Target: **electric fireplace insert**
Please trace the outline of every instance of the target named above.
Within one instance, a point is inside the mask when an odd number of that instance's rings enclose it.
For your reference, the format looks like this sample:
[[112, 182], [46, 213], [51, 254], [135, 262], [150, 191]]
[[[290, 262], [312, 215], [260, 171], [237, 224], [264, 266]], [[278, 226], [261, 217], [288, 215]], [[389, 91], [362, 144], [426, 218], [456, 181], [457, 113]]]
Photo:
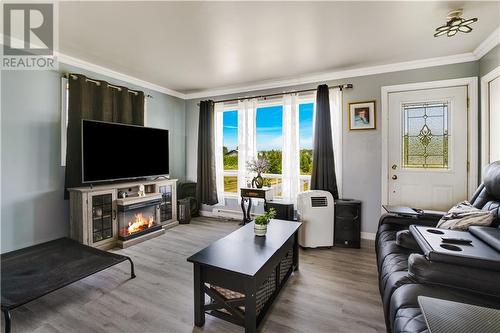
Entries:
[[118, 223], [119, 227], [118, 236], [118, 240], [126, 241], [149, 233], [163, 228], [159, 222], [159, 209], [161, 202], [161, 198], [126, 204], [118, 204]]

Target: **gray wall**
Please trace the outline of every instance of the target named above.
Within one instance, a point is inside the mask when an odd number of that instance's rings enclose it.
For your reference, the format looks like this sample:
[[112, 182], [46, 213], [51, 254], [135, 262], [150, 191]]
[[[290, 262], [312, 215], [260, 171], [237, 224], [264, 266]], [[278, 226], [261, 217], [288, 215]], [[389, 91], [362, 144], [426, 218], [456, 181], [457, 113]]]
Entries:
[[[372, 233], [376, 231], [378, 219], [381, 211], [381, 138], [380, 123], [381, 87], [391, 85], [477, 76], [479, 71], [478, 62], [465, 63], [421, 69], [343, 79], [325, 82], [330, 85], [334, 85], [342, 83], [352, 83], [355, 87], [344, 91], [343, 106], [344, 117], [343, 132], [343, 197], [360, 199], [363, 203], [362, 214], [363, 214], [362, 231]], [[349, 132], [346, 113], [349, 102], [376, 100], [377, 118], [377, 129], [371, 131]], [[188, 133], [186, 145], [186, 177], [190, 180], [196, 180], [196, 163], [198, 111], [197, 104], [199, 100], [189, 100], [186, 104], [186, 133]], [[234, 95], [209, 97], [214, 100], [239, 96], [264, 94], [299, 89], [314, 88], [318, 84], [311, 84], [292, 87], [245, 93]], [[238, 209], [233, 200], [227, 203], [231, 208]]]
[[481, 77], [488, 73], [497, 67], [500, 66], [500, 45], [497, 45], [496, 47], [491, 50], [486, 54], [479, 60], [479, 71], [480, 77]]
[[[50, 71], [2, 71], [1, 76], [1, 253], [64, 236], [69, 235], [69, 221], [68, 202], [63, 200], [64, 176], [64, 167], [60, 167], [60, 81], [61, 73]], [[93, 78], [104, 79], [112, 83], [140, 89], [153, 96], [153, 99], [148, 99], [147, 126], [170, 129], [171, 133], [170, 171], [173, 178], [185, 179], [185, 101], [180, 99], [132, 85], [76, 68], [61, 65], [61, 72], [66, 71], [81, 73]]]

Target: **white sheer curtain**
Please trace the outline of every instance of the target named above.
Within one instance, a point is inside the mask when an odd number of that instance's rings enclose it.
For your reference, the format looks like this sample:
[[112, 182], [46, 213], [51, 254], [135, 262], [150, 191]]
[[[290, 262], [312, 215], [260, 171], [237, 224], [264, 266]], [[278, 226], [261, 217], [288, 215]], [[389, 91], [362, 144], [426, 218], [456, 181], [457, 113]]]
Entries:
[[282, 194], [284, 200], [293, 202], [295, 205], [297, 198], [297, 194], [299, 193], [300, 179], [299, 181], [300, 167], [299, 130], [299, 118], [297, 104], [297, 97], [295, 93], [291, 95], [285, 95], [283, 98], [283, 137], [282, 160]]
[[214, 122], [215, 144], [215, 158], [216, 180], [217, 196], [219, 205], [225, 205], [224, 186], [224, 181], [223, 148], [223, 119], [224, 103], [216, 103], [214, 110], [215, 116]]
[[247, 162], [252, 161], [256, 156], [256, 128], [255, 124], [256, 120], [256, 100], [244, 100], [238, 102], [238, 189], [247, 186]]
[[335, 170], [337, 182], [338, 193], [340, 198], [342, 198], [342, 136], [343, 132], [342, 91], [338, 88], [331, 88], [329, 92], [330, 115], [332, 132], [333, 147], [334, 151], [335, 166]]

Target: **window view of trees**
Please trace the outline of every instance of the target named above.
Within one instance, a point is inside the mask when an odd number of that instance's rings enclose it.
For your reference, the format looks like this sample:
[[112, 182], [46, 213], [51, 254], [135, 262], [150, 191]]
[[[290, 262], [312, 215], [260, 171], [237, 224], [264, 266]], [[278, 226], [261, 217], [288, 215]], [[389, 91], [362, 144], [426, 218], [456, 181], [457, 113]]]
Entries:
[[237, 177], [236, 172], [238, 168], [238, 110], [232, 111], [225, 111], [223, 115], [223, 163], [225, 171], [234, 171], [232, 172], [224, 172], [224, 191], [227, 192], [237, 193]]
[[[304, 103], [299, 105], [299, 137], [300, 159], [300, 175], [311, 175], [312, 171], [313, 155], [313, 125], [314, 103]], [[300, 186], [300, 191], [305, 191], [309, 190], [309, 185], [310, 177], [301, 177]]]
[[224, 145], [223, 150], [224, 170], [237, 170], [238, 168], [238, 151], [235, 149], [229, 150], [229, 148], [225, 146]]
[[[265, 173], [269, 174], [282, 175], [282, 158], [283, 136], [283, 105], [277, 105], [275, 106], [268, 106], [256, 108], [256, 143], [258, 155], [266, 158], [269, 162], [269, 170]], [[275, 196], [281, 196], [281, 177], [264, 177], [264, 186], [273, 186]]]

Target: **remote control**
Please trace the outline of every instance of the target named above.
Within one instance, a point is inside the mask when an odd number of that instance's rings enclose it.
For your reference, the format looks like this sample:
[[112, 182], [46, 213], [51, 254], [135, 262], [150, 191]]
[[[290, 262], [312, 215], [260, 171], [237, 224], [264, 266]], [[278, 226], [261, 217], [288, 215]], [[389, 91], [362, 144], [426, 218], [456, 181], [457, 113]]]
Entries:
[[458, 238], [454, 238], [442, 237], [442, 241], [445, 243], [460, 244], [469, 245], [473, 242], [472, 241], [471, 239]]

